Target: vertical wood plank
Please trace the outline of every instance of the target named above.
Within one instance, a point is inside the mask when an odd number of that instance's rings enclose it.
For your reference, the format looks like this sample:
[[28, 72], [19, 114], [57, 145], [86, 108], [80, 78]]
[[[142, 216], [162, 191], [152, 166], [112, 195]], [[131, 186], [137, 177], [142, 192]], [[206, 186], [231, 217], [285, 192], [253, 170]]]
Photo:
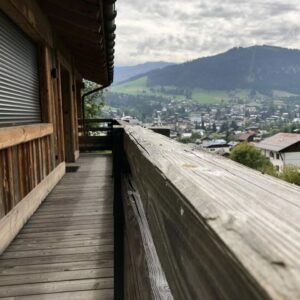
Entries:
[[0, 181], [2, 184], [0, 186], [0, 218], [4, 216], [5, 214], [5, 202], [4, 179], [4, 166], [2, 156], [3, 158], [3, 151], [0, 151]]
[[19, 171], [18, 173], [19, 177], [19, 180], [20, 196], [22, 200], [24, 198], [26, 194], [25, 181], [26, 181], [25, 177], [25, 173], [26, 169], [24, 167], [24, 152], [23, 150], [24, 148], [22, 144], [17, 146], [18, 150], [18, 156], [17, 163]]
[[23, 155], [22, 157], [23, 161], [24, 179], [24, 187], [25, 195], [27, 195], [28, 194], [30, 190], [29, 173], [28, 171], [29, 167], [29, 154], [28, 143], [24, 144], [22, 144]]
[[60, 114], [59, 107], [60, 109], [59, 102], [59, 97], [57, 85], [57, 79], [56, 79], [54, 80], [53, 81], [53, 87], [54, 101], [54, 105], [56, 124], [56, 129], [54, 133], [55, 143], [55, 166], [56, 166], [62, 161], [61, 152], [60, 148], [61, 148], [60, 142], [61, 140], [60, 131], [61, 125], [60, 118]]
[[44, 122], [53, 123], [52, 97], [51, 80], [51, 67], [50, 63], [49, 50], [46, 46], [42, 46], [40, 49], [40, 65], [41, 87], [41, 98], [42, 114], [42, 118]]
[[29, 170], [28, 168], [29, 174], [30, 190], [30, 191], [35, 187], [34, 174], [34, 167], [33, 150], [33, 143], [31, 140], [28, 144], [29, 150]]
[[7, 168], [7, 172], [8, 188], [8, 192], [9, 196], [7, 206], [8, 204], [8, 211], [9, 211], [13, 208], [15, 201], [14, 187], [13, 174], [13, 161], [12, 152], [12, 148], [8, 148], [6, 152]]
[[54, 86], [54, 80], [51, 76], [51, 70], [54, 65], [53, 56], [53, 50], [46, 46], [41, 48], [40, 58], [41, 62], [40, 66], [41, 80], [43, 84], [41, 88], [42, 110], [43, 118], [43, 122], [53, 123], [53, 134], [49, 140], [50, 142], [48, 146], [55, 151], [50, 152], [53, 163], [55, 162], [55, 155], [57, 147], [57, 141], [55, 137], [56, 129], [57, 126], [55, 110], [55, 100], [56, 102], [54, 91], [53, 84]]
[[7, 214], [8, 213], [10, 208], [9, 207], [10, 198], [9, 191], [8, 177], [7, 162], [7, 149], [6, 149], [1, 152], [2, 162], [2, 167], [3, 185], [3, 200], [5, 214]]
[[36, 140], [33, 140], [32, 143], [32, 151], [33, 167], [33, 178], [34, 188], [38, 183], [37, 172], [38, 164], [37, 166], [38, 162], [37, 157], [36, 144]]
[[51, 136], [47, 136], [46, 138], [47, 144], [47, 155], [48, 163], [47, 161], [48, 167], [48, 175], [52, 170], [53, 169], [52, 164], [53, 163], [52, 156], [51, 145], [52, 143], [51, 138], [52, 140]]
[[14, 198], [13, 207], [17, 205], [17, 204], [22, 198], [20, 192], [20, 187], [19, 172], [18, 163], [17, 165], [18, 157], [17, 146], [15, 146], [11, 148], [12, 152], [12, 167], [13, 185], [13, 190]]
[[41, 150], [42, 158], [41, 156], [42, 170], [42, 175], [43, 179], [45, 178], [47, 173], [46, 160], [46, 154], [45, 139], [41, 139]]
[[60, 134], [60, 143], [58, 143], [59, 145], [60, 151], [60, 157], [61, 161], [65, 161], [65, 156], [64, 137], [64, 130], [63, 111], [62, 93], [61, 80], [61, 69], [60, 62], [57, 57], [57, 78], [56, 83], [57, 93], [58, 99], [57, 97], [58, 104], [59, 122], [60, 126], [59, 130]]
[[79, 146], [78, 129], [78, 118], [77, 113], [78, 115], [77, 108], [77, 99], [76, 82], [75, 65], [73, 61], [72, 64], [72, 90], [73, 114], [74, 132], [73, 130], [74, 138], [74, 152], [78, 150], [79, 150]]
[[44, 144], [44, 157], [45, 171], [46, 173], [45, 172], [45, 177], [49, 174], [48, 155], [48, 141], [45, 137], [43, 140]]
[[70, 115], [71, 127], [71, 131], [70, 129], [72, 147], [71, 150], [72, 154], [72, 158], [75, 157], [76, 145], [76, 125], [75, 104], [74, 83], [73, 74], [71, 73], [69, 73], [70, 79]]
[[38, 168], [37, 173], [38, 171], [38, 181], [41, 182], [43, 178], [42, 160], [41, 145], [41, 139], [37, 139], [36, 143], [37, 151]]

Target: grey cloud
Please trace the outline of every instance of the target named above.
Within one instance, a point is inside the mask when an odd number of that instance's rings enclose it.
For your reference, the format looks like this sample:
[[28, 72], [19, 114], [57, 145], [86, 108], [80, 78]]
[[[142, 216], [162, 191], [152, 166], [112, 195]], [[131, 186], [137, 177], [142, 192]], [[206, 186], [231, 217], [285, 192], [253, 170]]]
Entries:
[[215, 54], [226, 50], [234, 46], [249, 46], [255, 44], [270, 44], [287, 47], [300, 48], [300, 28], [298, 24], [300, 17], [300, 4], [295, 0], [286, 1], [282, 0], [255, 0], [251, 1], [241, 0], [191, 0], [184, 2], [176, 0], [126, 0], [117, 2], [118, 15], [117, 22], [117, 46], [116, 59], [117, 63], [128, 64], [142, 62], [148, 60], [166, 60], [179, 62], [188, 59]]

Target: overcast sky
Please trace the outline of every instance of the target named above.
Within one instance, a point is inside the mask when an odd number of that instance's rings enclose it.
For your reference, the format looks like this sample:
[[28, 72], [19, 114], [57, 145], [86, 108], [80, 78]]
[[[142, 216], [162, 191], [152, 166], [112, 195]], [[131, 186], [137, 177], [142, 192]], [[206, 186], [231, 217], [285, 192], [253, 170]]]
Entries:
[[236, 46], [248, 46], [258, 44], [276, 45], [291, 48], [300, 48], [300, 0], [184, 0], [118, 0], [117, 5], [118, 16], [116, 20], [117, 24], [116, 65], [129, 65], [151, 61], [157, 61], [162, 60], [172, 62], [180, 62], [219, 53]]

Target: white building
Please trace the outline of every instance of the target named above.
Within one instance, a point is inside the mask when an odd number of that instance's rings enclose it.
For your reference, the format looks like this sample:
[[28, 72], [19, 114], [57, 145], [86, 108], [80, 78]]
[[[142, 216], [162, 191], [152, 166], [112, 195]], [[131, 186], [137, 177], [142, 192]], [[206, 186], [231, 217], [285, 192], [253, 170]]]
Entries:
[[269, 158], [271, 162], [275, 167], [277, 171], [281, 172], [286, 165], [291, 165], [296, 166], [300, 168], [300, 134], [294, 133], [279, 133], [262, 141], [256, 145], [262, 152], [265, 156]]

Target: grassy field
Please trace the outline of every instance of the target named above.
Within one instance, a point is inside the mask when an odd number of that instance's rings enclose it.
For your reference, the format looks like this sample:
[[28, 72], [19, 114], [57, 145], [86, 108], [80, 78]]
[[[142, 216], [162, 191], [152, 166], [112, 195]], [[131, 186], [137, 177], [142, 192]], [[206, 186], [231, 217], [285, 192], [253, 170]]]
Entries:
[[[168, 86], [164, 87], [164, 92], [161, 91], [161, 87], [153, 87], [151, 88], [147, 87], [147, 77], [145, 76], [138, 79], [113, 86], [110, 89], [111, 92], [118, 93], [122, 93], [132, 95], [137, 95], [160, 96], [164, 98], [179, 100], [179, 101], [185, 99], [185, 95], [172, 95], [172, 93], [168, 94], [168, 90], [175, 90], [177, 87]], [[229, 91], [223, 90], [212, 90], [194, 89], [192, 92], [192, 98], [196, 103], [205, 104], [215, 104], [224, 102], [225, 103], [234, 98], [238, 99], [247, 100], [248, 98], [249, 104], [257, 105], [253, 98], [249, 99], [250, 90], [244, 89], [238, 89]], [[278, 98], [292, 96], [293, 94], [287, 92], [281, 91], [273, 91], [273, 95]], [[259, 99], [262, 95], [257, 92], [256, 95]]]
[[194, 89], [192, 93], [192, 98], [195, 102], [205, 104], [212, 104], [217, 103], [226, 102], [231, 98], [230, 96], [230, 92], [226, 91], [214, 91], [198, 89]]
[[289, 92], [277, 90], [274, 90], [273, 93], [274, 96], [277, 97], [287, 97], [296, 96], [298, 95]]
[[[179, 100], [186, 98], [184, 95], [168, 95], [167, 92], [163, 93], [161, 92], [160, 87], [154, 87], [151, 89], [147, 87], [147, 77], [141, 77], [139, 79], [114, 86], [110, 90], [111, 92], [128, 94], [133, 95], [137, 95], [141, 94], [148, 95], [154, 95], [171, 98], [169, 97]], [[195, 102], [202, 103], [220, 103], [223, 99], [225, 103], [230, 97], [230, 92], [226, 91], [209, 91], [197, 89], [192, 92], [192, 98]], [[176, 87], [164, 87], [166, 91], [174, 89]]]
[[133, 95], [142, 94], [144, 90], [145, 91], [148, 92], [147, 83], [147, 77], [145, 76], [133, 81], [125, 82], [125, 83], [113, 86], [110, 88], [111, 92], [129, 94]]
[[[166, 93], [161, 93], [160, 91], [160, 87], [154, 87], [150, 89], [147, 85], [147, 77], [145, 76], [133, 81], [127, 82], [114, 86], [113, 86], [109, 89], [111, 92], [118, 93], [122, 93], [132, 95], [147, 95], [160, 96], [166, 98], [172, 98], [177, 99], [179, 100], [183, 98], [183, 96], [175, 95], [176, 96], [169, 95]], [[166, 87], [165, 90], [172, 89], [175, 87]]]

